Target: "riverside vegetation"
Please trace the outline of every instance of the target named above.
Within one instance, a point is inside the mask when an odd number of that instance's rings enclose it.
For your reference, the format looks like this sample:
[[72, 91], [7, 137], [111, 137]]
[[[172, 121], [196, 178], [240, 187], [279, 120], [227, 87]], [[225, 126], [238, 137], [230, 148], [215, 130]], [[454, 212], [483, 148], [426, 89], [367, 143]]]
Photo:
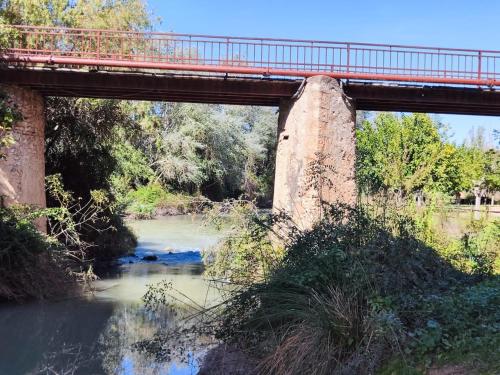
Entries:
[[[422, 374], [431, 366], [460, 364], [464, 373], [498, 374], [499, 320], [499, 294], [500, 221], [477, 224], [459, 240], [429, 242], [429, 230], [419, 216], [410, 215], [410, 211], [376, 209], [366, 206], [353, 207], [325, 206], [325, 218], [309, 232], [292, 231], [286, 239], [284, 256], [270, 264], [267, 254], [256, 252], [246, 244], [232, 249], [232, 263], [228, 268], [227, 253], [221, 253], [225, 258], [223, 277], [228, 277], [226, 268], [240, 270], [241, 259], [252, 259], [267, 271], [256, 281], [252, 267], [245, 279], [240, 272], [235, 281], [240, 287], [229, 296], [223, 307], [216, 309], [216, 318], [207, 323], [222, 342], [239, 347], [256, 364], [252, 371], [263, 374], [370, 374], [378, 371], [385, 374]], [[261, 228], [275, 227], [283, 218], [272, 219], [263, 226], [260, 219], [255, 225]], [[222, 263], [216, 262], [210, 267], [218, 267]]]

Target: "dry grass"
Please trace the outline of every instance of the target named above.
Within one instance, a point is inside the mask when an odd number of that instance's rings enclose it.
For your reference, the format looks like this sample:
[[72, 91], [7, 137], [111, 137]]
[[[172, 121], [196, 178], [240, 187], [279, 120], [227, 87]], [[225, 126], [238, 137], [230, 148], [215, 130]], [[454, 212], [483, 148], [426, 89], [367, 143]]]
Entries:
[[291, 326], [287, 326], [285, 331], [276, 334], [278, 343], [271, 353], [260, 362], [257, 372], [262, 375], [282, 375], [305, 374], [318, 375], [341, 374], [370, 374], [381, 359], [382, 351], [381, 341], [377, 337], [375, 327], [367, 317], [368, 313], [360, 295], [349, 295], [339, 288], [330, 286], [325, 293], [320, 294], [312, 291], [310, 300], [306, 301], [307, 306], [297, 307], [297, 311], [302, 308], [303, 320]]

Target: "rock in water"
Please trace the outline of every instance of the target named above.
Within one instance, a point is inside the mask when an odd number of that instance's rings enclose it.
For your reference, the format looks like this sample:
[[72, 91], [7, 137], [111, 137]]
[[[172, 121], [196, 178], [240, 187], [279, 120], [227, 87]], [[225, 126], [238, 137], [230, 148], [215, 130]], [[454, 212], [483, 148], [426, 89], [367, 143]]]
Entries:
[[150, 252], [147, 252], [142, 259], [146, 261], [154, 261], [158, 260], [158, 257], [154, 254]]

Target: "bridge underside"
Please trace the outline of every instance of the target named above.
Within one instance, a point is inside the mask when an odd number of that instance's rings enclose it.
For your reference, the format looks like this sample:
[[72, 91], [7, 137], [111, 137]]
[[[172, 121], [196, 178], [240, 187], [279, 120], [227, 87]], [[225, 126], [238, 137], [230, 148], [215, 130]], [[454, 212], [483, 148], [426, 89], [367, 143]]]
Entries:
[[[291, 79], [265, 79], [219, 75], [213, 76], [170, 74], [126, 73], [114, 71], [98, 71], [34, 69], [0, 69], [0, 83], [21, 86], [35, 90], [46, 96], [86, 97], [119, 99], [230, 104], [249, 105], [278, 106], [283, 99], [289, 99], [299, 90], [302, 81]], [[370, 83], [353, 81], [344, 83], [343, 88], [345, 94], [354, 101], [357, 110], [393, 111], [483, 115], [500, 115], [500, 91], [475, 88], [451, 87]]]

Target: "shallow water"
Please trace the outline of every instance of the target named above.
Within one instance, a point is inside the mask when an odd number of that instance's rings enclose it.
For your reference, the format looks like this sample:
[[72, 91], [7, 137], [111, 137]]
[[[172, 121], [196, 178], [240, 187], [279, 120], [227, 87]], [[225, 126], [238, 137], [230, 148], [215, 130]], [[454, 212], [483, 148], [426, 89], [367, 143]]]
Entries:
[[[132, 345], [141, 340], [152, 338], [159, 328], [164, 332], [179, 319], [175, 312], [155, 315], [145, 310], [141, 300], [148, 285], [164, 280], [171, 281], [174, 288], [191, 299], [191, 303], [206, 305], [217, 298], [217, 293], [201, 275], [202, 270], [200, 250], [216, 243], [221, 233], [202, 226], [200, 218], [195, 216], [179, 216], [145, 221], [130, 221], [130, 225], [137, 234], [139, 241], [135, 256], [121, 258], [121, 265], [107, 271], [95, 285], [97, 291], [93, 296], [50, 303], [30, 303], [22, 305], [5, 305], [0, 307], [0, 375], [35, 374], [170, 374], [196, 374], [198, 370], [198, 359], [201, 353], [195, 351], [169, 361], [157, 360], [149, 354], [134, 349]], [[141, 260], [145, 253], [154, 253], [159, 259], [154, 262], [145, 262]]]

